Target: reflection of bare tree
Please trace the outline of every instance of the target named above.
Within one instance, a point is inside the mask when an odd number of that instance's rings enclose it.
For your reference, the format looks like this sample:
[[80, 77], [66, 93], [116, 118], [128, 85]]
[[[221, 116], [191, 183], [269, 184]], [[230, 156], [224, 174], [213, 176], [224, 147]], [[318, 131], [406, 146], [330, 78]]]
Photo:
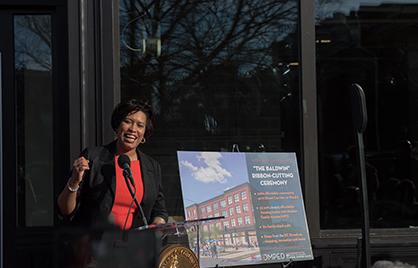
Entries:
[[26, 15], [24, 16], [16, 16], [15, 21], [15, 38], [16, 60], [16, 66], [20, 69], [46, 70], [50, 71], [52, 63], [51, 60], [51, 18], [47, 15]]
[[[244, 79], [249, 77], [262, 70], [271, 68], [273, 61], [272, 44], [282, 41], [296, 30], [297, 14], [297, 1], [257, 0], [211, 0], [191, 1], [187, 0], [167, 1], [143, 1], [123, 0], [121, 4], [121, 27], [123, 28], [122, 39], [132, 47], [142, 44], [142, 39], [151, 38], [161, 38], [162, 54], [157, 58], [152, 55], [135, 52], [123, 47], [121, 51], [122, 65], [122, 85], [126, 96], [138, 96], [138, 89], [148, 91], [144, 94], [155, 101], [159, 109], [171, 108], [170, 112], [164, 111], [163, 116], [175, 119], [175, 103], [189, 103], [197, 108], [196, 111], [203, 109], [202, 116], [207, 126], [217, 126], [216, 119], [210, 111], [210, 99], [214, 99], [214, 87], [221, 91], [226, 90], [220, 95], [229, 96], [228, 103], [238, 101], [249, 94], [240, 86], [236, 90], [226, 83], [244, 83]], [[209, 84], [218, 80], [216, 86]], [[136, 19], [135, 23], [128, 24]]]

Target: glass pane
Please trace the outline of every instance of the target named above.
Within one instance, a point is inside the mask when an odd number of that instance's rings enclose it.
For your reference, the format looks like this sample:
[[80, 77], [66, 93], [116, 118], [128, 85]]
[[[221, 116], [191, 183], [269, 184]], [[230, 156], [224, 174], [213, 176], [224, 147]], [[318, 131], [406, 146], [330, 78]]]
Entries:
[[52, 74], [51, 33], [51, 17], [47, 15], [14, 15], [15, 66], [15, 85], [17, 93], [17, 119], [18, 153], [18, 224], [26, 226], [44, 226], [53, 224], [53, 138], [52, 107]]
[[417, 64], [418, 60], [418, 1], [392, 1], [366, 0], [354, 1], [318, 0], [317, 7], [316, 38], [319, 121], [319, 145], [321, 208], [321, 228], [355, 228], [361, 226], [360, 185], [356, 158], [357, 152], [353, 126], [351, 121], [350, 84], [355, 82], [362, 86], [366, 94], [368, 114], [368, 123], [365, 135], [366, 167], [371, 223], [372, 228], [418, 226], [418, 207], [416, 187], [418, 178], [418, 104]]
[[170, 213], [183, 215], [182, 201], [178, 196], [180, 190], [175, 150], [232, 151], [234, 143], [242, 151], [293, 151], [300, 153], [299, 77], [298, 0], [283, 1], [263, 0], [239, 1], [230, 0], [200, 1], [154, 1], [120, 0], [121, 48], [121, 99], [145, 97], [151, 101], [156, 114], [156, 131], [144, 147], [145, 151], [157, 158], [162, 166]]

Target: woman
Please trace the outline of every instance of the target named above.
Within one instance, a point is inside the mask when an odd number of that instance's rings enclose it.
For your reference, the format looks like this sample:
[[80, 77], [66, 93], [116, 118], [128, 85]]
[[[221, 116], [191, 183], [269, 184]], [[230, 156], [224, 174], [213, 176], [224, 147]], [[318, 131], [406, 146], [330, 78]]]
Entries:
[[152, 130], [152, 113], [149, 104], [135, 100], [119, 103], [112, 112], [111, 125], [116, 134], [116, 139], [109, 144], [93, 148], [88, 148], [82, 152], [80, 157], [73, 162], [72, 174], [63, 190], [58, 197], [58, 206], [62, 215], [77, 225], [84, 227], [90, 227], [99, 225], [109, 221], [123, 229], [128, 229], [144, 225], [141, 219], [140, 211], [134, 202], [123, 176], [123, 172], [117, 163], [119, 156], [123, 154], [129, 156], [134, 183], [131, 187], [135, 187], [136, 197], [142, 208], [148, 224], [162, 224], [166, 223], [168, 215], [166, 210], [164, 196], [162, 191], [160, 166], [155, 160], [141, 152], [138, 148], [140, 144], [145, 142]]

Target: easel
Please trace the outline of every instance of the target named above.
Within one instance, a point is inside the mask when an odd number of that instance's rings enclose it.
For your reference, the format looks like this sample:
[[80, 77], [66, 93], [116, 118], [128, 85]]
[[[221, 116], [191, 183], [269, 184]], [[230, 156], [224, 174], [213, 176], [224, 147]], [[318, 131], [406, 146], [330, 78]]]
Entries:
[[280, 263], [281, 267], [283, 268], [292, 267], [293, 265], [293, 260], [291, 259], [290, 258], [289, 262], [285, 263]]
[[[282, 268], [290, 268], [292, 267], [294, 262], [292, 262], [294, 261], [290, 259], [290, 261], [286, 263], [279, 263]], [[217, 268], [226, 268], [223, 266], [219, 266], [218, 264], [214, 267]]]

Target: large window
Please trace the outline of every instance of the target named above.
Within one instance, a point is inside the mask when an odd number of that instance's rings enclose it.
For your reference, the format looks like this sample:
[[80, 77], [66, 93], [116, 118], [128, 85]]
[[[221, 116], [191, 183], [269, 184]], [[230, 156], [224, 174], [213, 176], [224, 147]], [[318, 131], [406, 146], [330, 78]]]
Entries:
[[19, 225], [28, 226], [39, 226], [52, 225], [54, 216], [53, 179], [53, 113], [52, 74], [53, 70], [52, 61], [51, 15], [14, 15], [14, 24], [15, 66], [15, 85], [17, 92], [17, 101], [18, 163], [19, 190], [18, 188]]
[[69, 138], [68, 103], [68, 58], [67, 41], [66, 9], [56, 1], [21, 1], [17, 4], [11, 1], [2, 1], [0, 6], [0, 79], [2, 116], [1, 121], [2, 128], [1, 161], [2, 170], [1, 183], [1, 253], [0, 262], [2, 267], [39, 267], [54, 263], [52, 246], [54, 225], [56, 218], [55, 204], [58, 187], [68, 172], [68, 144]]
[[[53, 40], [62, 40], [60, 35], [53, 38], [54, 33], [60, 28], [55, 24], [53, 12], [49, 10], [9, 9], [2, 7], [0, 11], [0, 50], [1, 54], [0, 65], [0, 83], [2, 99], [3, 163], [4, 190], [1, 194], [7, 209], [8, 226], [21, 228], [39, 226], [52, 226], [54, 222], [54, 175], [59, 173], [61, 165], [55, 162], [54, 154], [58, 144], [63, 146], [59, 148], [61, 159], [65, 162], [66, 138], [58, 129], [65, 131], [66, 122], [64, 110], [59, 108], [65, 89], [65, 79], [57, 80], [63, 73], [63, 64], [58, 67], [56, 62], [65, 62], [65, 57], [57, 58], [57, 53], [63, 53], [62, 44], [53, 43]], [[53, 112], [61, 113], [60, 117], [55, 117]], [[61, 136], [61, 141], [56, 141], [55, 136]], [[7, 235], [12, 235], [8, 228]]]
[[170, 212], [175, 215], [182, 215], [182, 201], [178, 197], [180, 190], [176, 158], [176, 150], [232, 151], [233, 147], [242, 151], [295, 151], [300, 154], [300, 126], [299, 50], [298, 31], [299, 9], [297, 0], [282, 1], [264, 0], [241, 1], [235, 0], [193, 1], [168, 1], [120, 0], [121, 99], [145, 97], [151, 102], [156, 114], [156, 131], [142, 149], [158, 159], [161, 164]]
[[359, 83], [363, 88], [367, 97], [368, 123], [365, 138], [367, 179], [372, 227], [409, 227], [418, 225], [418, 207], [416, 186], [418, 182], [418, 156], [417, 152], [418, 132], [418, 85], [417, 81], [418, 65], [418, 1], [380, 1], [376, 0], [346, 1], [321, 1], [317, 2], [317, 21], [316, 26], [319, 135], [319, 148], [321, 204], [321, 228], [358, 228], [361, 223], [359, 176], [356, 161], [357, 152], [353, 127], [351, 122], [350, 83]]

